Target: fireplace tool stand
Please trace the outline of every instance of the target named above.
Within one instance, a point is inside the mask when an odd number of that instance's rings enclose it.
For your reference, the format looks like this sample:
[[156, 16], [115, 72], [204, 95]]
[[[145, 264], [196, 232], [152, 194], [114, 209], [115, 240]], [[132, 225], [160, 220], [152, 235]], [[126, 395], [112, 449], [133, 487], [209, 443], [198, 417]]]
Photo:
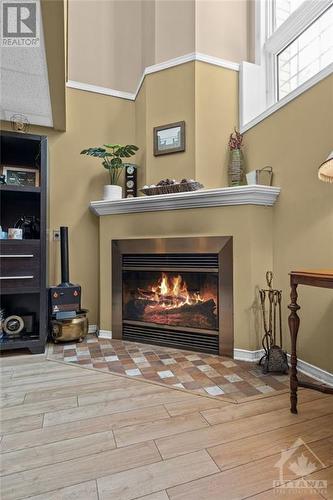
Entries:
[[[264, 335], [262, 339], [262, 346], [265, 352], [258, 364], [262, 367], [263, 373], [273, 372], [278, 373], [288, 373], [288, 367], [287, 356], [282, 347], [282, 318], [281, 313], [282, 291], [272, 288], [273, 273], [269, 270], [266, 274], [267, 289], [260, 289], [259, 292], [261, 306], [263, 319]], [[277, 334], [279, 334], [279, 339], [280, 345], [276, 344]]]

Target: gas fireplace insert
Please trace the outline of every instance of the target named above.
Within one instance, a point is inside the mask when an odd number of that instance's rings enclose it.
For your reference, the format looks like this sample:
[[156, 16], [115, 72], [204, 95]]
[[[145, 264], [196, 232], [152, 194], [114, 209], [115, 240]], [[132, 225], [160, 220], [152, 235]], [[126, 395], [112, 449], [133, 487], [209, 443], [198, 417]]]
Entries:
[[116, 240], [112, 242], [112, 324], [113, 338], [154, 344], [231, 356], [233, 355], [233, 308], [232, 301], [233, 297], [232, 284], [233, 268], [232, 257], [232, 237], [208, 237], [202, 238], [176, 238], [133, 240]]

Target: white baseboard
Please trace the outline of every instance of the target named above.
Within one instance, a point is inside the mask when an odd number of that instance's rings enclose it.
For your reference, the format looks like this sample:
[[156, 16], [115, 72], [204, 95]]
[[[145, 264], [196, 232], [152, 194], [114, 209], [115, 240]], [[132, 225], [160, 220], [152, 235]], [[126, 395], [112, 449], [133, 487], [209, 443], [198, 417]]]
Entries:
[[[333, 374], [302, 360], [298, 359], [297, 362], [297, 370], [302, 373], [320, 382], [333, 387]], [[290, 363], [290, 354], [287, 354], [289, 365]]]
[[264, 353], [264, 349], [251, 351], [250, 350], [240, 349], [235, 348], [234, 351], [234, 359], [244, 361], [252, 362], [256, 362], [260, 360]]
[[108, 339], [112, 339], [112, 331], [110, 330], [99, 330], [98, 333], [98, 337], [101, 338]]
[[93, 324], [89, 325], [88, 332], [89, 334], [94, 333], [98, 332], [97, 331], [97, 325], [91, 325]]
[[[300, 359], [298, 359], [297, 366], [298, 371], [320, 382], [333, 387], [333, 374]], [[258, 362], [264, 353], [264, 349], [252, 351], [234, 348], [234, 359], [243, 361], [252, 362]], [[290, 363], [290, 354], [287, 354], [289, 365]]]

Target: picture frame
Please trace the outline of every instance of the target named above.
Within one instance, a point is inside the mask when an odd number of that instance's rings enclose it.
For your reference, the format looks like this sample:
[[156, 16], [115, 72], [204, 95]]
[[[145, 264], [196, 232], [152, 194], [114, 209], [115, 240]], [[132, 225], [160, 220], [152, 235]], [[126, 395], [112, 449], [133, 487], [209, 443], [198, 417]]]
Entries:
[[40, 186], [39, 179], [39, 169], [31, 167], [20, 167], [16, 166], [3, 165], [1, 168], [1, 172], [5, 179], [6, 184], [8, 185], [38, 187]]
[[154, 137], [154, 156], [158, 156], [168, 154], [176, 153], [185, 151], [185, 121], [180, 121], [178, 122], [170, 123], [162, 126], [154, 127], [153, 131]]

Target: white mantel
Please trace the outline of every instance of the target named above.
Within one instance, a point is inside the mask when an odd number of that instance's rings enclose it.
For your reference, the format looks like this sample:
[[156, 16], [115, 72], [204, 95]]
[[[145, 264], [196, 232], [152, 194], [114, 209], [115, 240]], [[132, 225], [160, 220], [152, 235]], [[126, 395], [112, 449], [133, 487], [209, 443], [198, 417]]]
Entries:
[[206, 189], [190, 192], [151, 196], [142, 196], [134, 198], [130, 198], [113, 201], [105, 200], [94, 201], [90, 202], [90, 208], [92, 212], [99, 216], [120, 214], [172, 210], [191, 208], [196, 208], [239, 205], [256, 205], [273, 206], [280, 192], [280, 187], [274, 187], [259, 185], [247, 185], [247, 186]]

